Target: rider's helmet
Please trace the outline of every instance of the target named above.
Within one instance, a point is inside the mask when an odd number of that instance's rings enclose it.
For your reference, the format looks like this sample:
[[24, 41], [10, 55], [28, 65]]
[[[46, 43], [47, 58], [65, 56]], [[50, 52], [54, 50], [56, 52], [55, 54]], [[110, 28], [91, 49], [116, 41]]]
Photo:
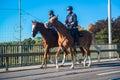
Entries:
[[54, 14], [54, 12], [55, 11], [51, 10], [49, 12], [50, 16], [52, 14]]
[[72, 6], [68, 6], [67, 9], [68, 10], [73, 10]]

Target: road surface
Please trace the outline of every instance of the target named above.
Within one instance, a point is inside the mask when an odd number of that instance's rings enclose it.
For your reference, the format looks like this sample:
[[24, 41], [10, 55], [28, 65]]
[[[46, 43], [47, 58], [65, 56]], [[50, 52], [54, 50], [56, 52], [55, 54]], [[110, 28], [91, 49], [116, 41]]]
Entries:
[[70, 69], [70, 66], [60, 67], [60, 69], [55, 69], [55, 67], [43, 69], [26, 70], [20, 71], [16, 71], [10, 72], [0, 73], [0, 80], [120, 80], [120, 61], [112, 61], [108, 62], [104, 62], [91, 64], [93, 65], [89, 68], [83, 68], [83, 66], [81, 64], [77, 65], [75, 65], [75, 69], [73, 70]]

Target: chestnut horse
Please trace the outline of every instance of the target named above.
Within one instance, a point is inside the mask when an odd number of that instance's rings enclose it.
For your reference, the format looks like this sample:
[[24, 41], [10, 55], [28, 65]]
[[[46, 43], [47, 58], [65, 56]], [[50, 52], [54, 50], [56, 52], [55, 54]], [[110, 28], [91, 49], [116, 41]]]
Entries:
[[[58, 36], [56, 31], [52, 29], [46, 28], [42, 22], [32, 21], [32, 36], [35, 37], [38, 32], [40, 32], [42, 37], [42, 43], [45, 49], [44, 56], [40, 69], [41, 67], [42, 69], [46, 61], [47, 57], [48, 54], [49, 61], [52, 63], [54, 62], [51, 60], [50, 59], [50, 54], [49, 56], [50, 52], [49, 54], [49, 49], [54, 47], [58, 47]], [[66, 56], [66, 52], [64, 49], [64, 58]], [[64, 60], [66, 59], [63, 58], [62, 64], [64, 64]]]
[[[76, 46], [74, 46], [74, 41], [73, 37], [72, 37], [70, 32], [66, 27], [66, 26], [59, 21], [58, 20], [56, 15], [55, 17], [52, 17], [48, 22], [48, 24], [51, 28], [52, 27], [54, 26], [57, 30], [58, 35], [59, 39], [58, 37], [58, 43], [59, 47], [57, 52], [56, 55], [56, 68], [60, 67], [58, 65], [58, 59], [57, 61], [58, 57], [58, 56], [60, 52], [62, 47], [63, 50], [66, 49], [70, 52], [71, 56], [72, 62], [71, 68], [74, 68], [74, 64], [73, 55], [72, 49], [75, 49]], [[83, 54], [84, 58], [84, 68], [86, 65], [87, 57], [89, 60], [88, 68], [91, 64], [90, 49], [90, 48], [92, 41], [92, 34], [89, 32], [85, 30], [82, 30], [81, 32], [83, 35], [83, 37], [79, 37], [79, 41], [80, 45], [79, 47], [81, 50]]]

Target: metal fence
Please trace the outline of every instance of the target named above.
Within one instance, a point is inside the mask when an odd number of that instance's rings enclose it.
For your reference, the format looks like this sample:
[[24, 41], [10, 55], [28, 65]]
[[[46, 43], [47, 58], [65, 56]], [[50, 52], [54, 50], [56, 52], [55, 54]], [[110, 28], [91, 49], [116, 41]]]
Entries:
[[[1, 68], [6, 68], [7, 71], [8, 69], [8, 67], [25, 66], [30, 65], [34, 65], [41, 64], [43, 58], [44, 48], [42, 45], [0, 45], [0, 68], [3, 69]], [[106, 59], [119, 58], [120, 56], [120, 45], [118, 44], [114, 44], [110, 45], [99, 45], [100, 48], [101, 46], [101, 50], [100, 54], [98, 53], [97, 52], [94, 46], [92, 45], [90, 49], [91, 50], [91, 54], [92, 60], [96, 60], [100, 61], [102, 59]], [[57, 46], [56, 48], [53, 48], [49, 51], [53, 54], [51, 54], [51, 59], [54, 60], [55, 60], [55, 58], [54, 54], [57, 50]], [[78, 48], [77, 50], [78, 52], [77, 57], [78, 55], [79, 59], [83, 59], [81, 52]], [[63, 60], [62, 59], [62, 55], [63, 57], [62, 53], [59, 57], [59, 61]], [[69, 58], [69, 54], [66, 59], [66, 61], [70, 61], [71, 59]], [[48, 64], [50, 64], [49, 61]]]

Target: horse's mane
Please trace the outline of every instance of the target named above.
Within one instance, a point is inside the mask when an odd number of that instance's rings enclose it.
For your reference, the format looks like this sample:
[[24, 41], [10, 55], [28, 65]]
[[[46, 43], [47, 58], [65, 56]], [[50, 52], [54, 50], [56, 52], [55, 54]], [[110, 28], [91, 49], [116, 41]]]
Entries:
[[37, 23], [42, 25], [43, 27], [44, 25], [44, 23], [40, 22], [37, 22]]
[[67, 28], [63, 23], [58, 20], [58, 21], [62, 26], [62, 28], [63, 26], [66, 30]]
[[66, 29], [66, 33], [69, 34], [70, 33], [68, 28], [67, 30], [67, 28], [63, 23], [58, 20], [57, 19], [57, 24], [61, 25], [62, 29], [63, 27], [65, 31]]

